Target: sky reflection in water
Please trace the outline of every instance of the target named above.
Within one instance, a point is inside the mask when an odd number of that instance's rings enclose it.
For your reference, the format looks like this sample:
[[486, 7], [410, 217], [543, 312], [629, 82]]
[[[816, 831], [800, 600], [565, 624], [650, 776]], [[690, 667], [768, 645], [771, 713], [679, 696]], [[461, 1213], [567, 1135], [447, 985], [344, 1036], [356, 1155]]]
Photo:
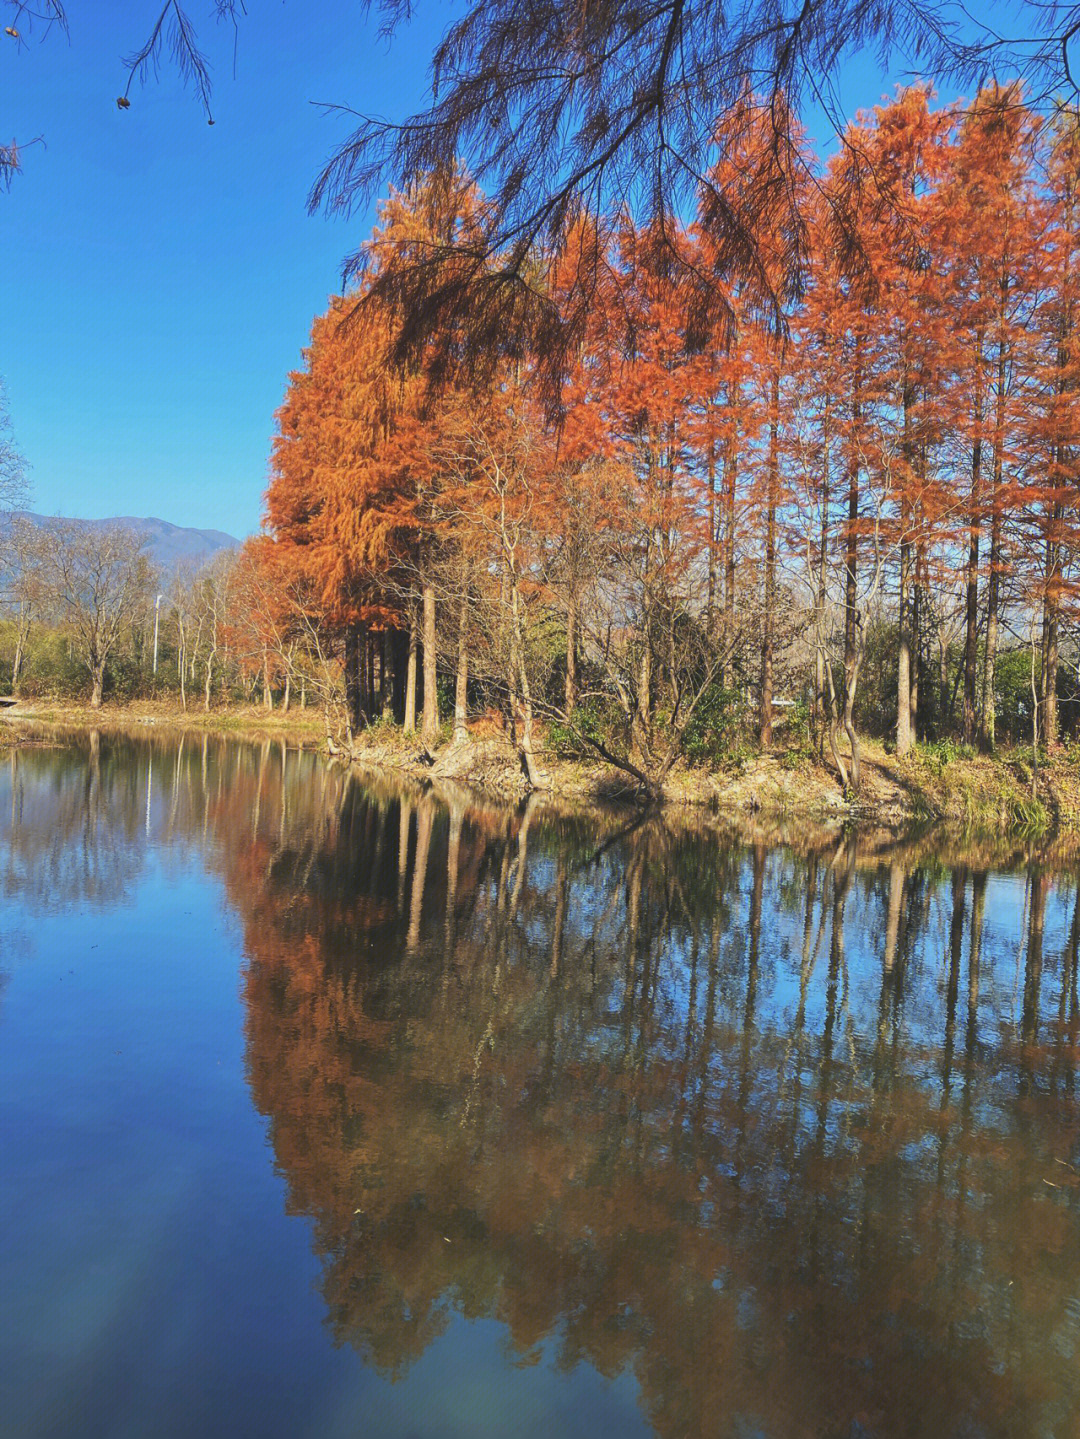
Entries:
[[538, 805], [521, 811], [369, 783], [281, 745], [85, 736], [13, 753], [0, 768], [0, 1143], [3, 1435], [619, 1436], [1074, 1436], [1080, 1423], [1080, 1272], [1076, 877], [1020, 848], [757, 833], [738, 843], [612, 812], [572, 818]]

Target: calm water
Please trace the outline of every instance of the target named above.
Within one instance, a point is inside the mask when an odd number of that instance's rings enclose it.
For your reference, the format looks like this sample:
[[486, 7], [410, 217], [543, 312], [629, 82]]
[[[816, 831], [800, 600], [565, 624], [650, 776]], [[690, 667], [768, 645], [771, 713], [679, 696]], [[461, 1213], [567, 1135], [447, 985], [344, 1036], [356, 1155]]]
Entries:
[[1080, 1433], [1080, 1130], [1077, 877], [1008, 847], [951, 852], [926, 841], [876, 847], [868, 838], [722, 841], [611, 813], [569, 820], [539, 806], [519, 812], [365, 782], [280, 745], [81, 736], [15, 752], [0, 769], [0, 1334], [0, 1432], [5, 1436], [452, 1439], [456, 1436], [717, 1436], [721, 1439], [1072, 1437]]

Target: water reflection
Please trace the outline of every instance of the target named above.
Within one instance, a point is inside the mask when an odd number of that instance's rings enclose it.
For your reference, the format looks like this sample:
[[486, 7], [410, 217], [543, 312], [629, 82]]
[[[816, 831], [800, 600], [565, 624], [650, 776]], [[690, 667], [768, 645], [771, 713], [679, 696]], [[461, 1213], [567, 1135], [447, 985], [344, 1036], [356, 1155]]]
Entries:
[[244, 923], [247, 1069], [254, 1104], [266, 1117], [291, 1212], [312, 1219], [331, 1331], [385, 1374], [401, 1377], [457, 1314], [503, 1322], [513, 1364], [529, 1363], [553, 1340], [562, 1364], [636, 1376], [645, 1413], [658, 1436], [1073, 1435], [1080, 1410], [1080, 1128], [1076, 1098], [1080, 913], [1076, 880], [1049, 853], [855, 836], [755, 834], [744, 840], [679, 832], [653, 818], [486, 805], [455, 791], [422, 793], [360, 778], [277, 744], [245, 746], [201, 738], [184, 744], [103, 740], [22, 755], [4, 817], [5, 885], [43, 895], [118, 893], [151, 840], [179, 853], [198, 845]]

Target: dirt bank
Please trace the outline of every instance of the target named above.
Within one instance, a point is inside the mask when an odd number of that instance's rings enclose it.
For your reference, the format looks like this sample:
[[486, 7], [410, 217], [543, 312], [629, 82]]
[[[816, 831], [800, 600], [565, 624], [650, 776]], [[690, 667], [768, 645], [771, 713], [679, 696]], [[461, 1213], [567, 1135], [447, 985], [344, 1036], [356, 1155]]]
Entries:
[[[802, 749], [780, 749], [766, 754], [746, 753], [717, 768], [681, 766], [665, 782], [664, 802], [669, 808], [705, 809], [716, 816], [788, 816], [834, 825], [851, 819], [899, 831], [914, 823], [942, 821], [963, 831], [981, 833], [1080, 834], [1080, 748], [1066, 749], [1036, 769], [1030, 748], [981, 757], [948, 745], [916, 747], [902, 761], [877, 742], [864, 743], [862, 783], [857, 797], [844, 794], [836, 770]], [[36, 702], [0, 711], [0, 744], [16, 742], [22, 725], [44, 723], [122, 729], [149, 726], [255, 737], [274, 735], [305, 747], [326, 747], [321, 713], [294, 707], [288, 713], [247, 706], [182, 710], [166, 703], [108, 704], [98, 711], [66, 704]], [[406, 736], [396, 727], [380, 724], [357, 737], [345, 758], [364, 768], [397, 772], [421, 780], [466, 785], [507, 801], [520, 800], [530, 790], [516, 753], [506, 736], [487, 726], [458, 744], [447, 739], [430, 754], [415, 736]], [[636, 799], [634, 781], [611, 765], [568, 759], [542, 749], [537, 756], [548, 793], [556, 798], [587, 802]]]
[[[1080, 752], [1067, 750], [1035, 772], [1030, 751], [1005, 752], [993, 757], [954, 753], [947, 747], [918, 747], [902, 761], [874, 742], [865, 743], [862, 783], [858, 795], [845, 794], [835, 769], [800, 750], [748, 755], [719, 768], [681, 767], [665, 783], [664, 800], [668, 807], [704, 807], [715, 813], [801, 816], [832, 823], [853, 819], [892, 829], [908, 828], [913, 822], [943, 821], [970, 832], [1080, 833]], [[510, 800], [522, 797], [530, 789], [513, 748], [504, 738], [491, 735], [443, 745], [430, 754], [416, 740], [379, 728], [355, 741], [351, 758], [361, 766], [392, 769], [420, 778], [467, 784]], [[548, 791], [557, 797], [585, 800], [631, 799], [636, 795], [633, 781], [612, 766], [567, 760], [542, 751], [538, 757]]]

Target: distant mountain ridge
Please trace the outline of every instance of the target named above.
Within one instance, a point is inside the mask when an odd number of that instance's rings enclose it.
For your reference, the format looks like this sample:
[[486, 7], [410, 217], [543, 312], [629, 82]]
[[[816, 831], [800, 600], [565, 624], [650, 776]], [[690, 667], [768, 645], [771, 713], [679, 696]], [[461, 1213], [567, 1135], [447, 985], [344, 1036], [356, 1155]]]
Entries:
[[90, 528], [121, 525], [131, 529], [134, 534], [145, 541], [145, 555], [165, 574], [173, 573], [182, 566], [200, 567], [220, 551], [240, 548], [240, 541], [227, 533], [211, 529], [200, 529], [178, 526], [156, 517], [142, 517], [119, 516], [93, 520], [69, 520], [64, 517], [42, 515], [22, 510], [17, 516], [39, 526], [47, 528], [58, 523], [84, 525]]

